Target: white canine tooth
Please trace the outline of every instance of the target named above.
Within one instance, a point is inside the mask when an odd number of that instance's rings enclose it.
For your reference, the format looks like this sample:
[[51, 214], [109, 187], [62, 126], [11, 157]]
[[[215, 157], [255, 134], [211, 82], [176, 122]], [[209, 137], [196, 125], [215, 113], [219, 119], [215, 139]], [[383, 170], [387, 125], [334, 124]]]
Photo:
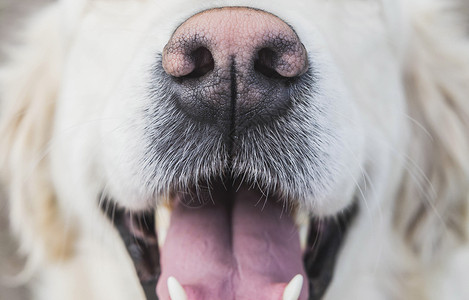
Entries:
[[156, 222], [157, 233], [158, 241], [159, 246], [162, 247], [164, 244], [166, 237], [170, 224], [170, 220], [171, 212], [169, 208], [165, 205], [159, 205], [157, 208], [155, 216]]
[[308, 231], [308, 224], [302, 224], [299, 228], [300, 246], [302, 250], [305, 250], [307, 245]]
[[304, 210], [298, 210], [294, 216], [294, 219], [299, 232], [300, 244], [302, 250], [305, 250], [307, 245], [307, 241], [309, 228], [309, 225], [311, 217], [309, 212], [305, 214]]
[[169, 293], [170, 297], [171, 300], [187, 300], [187, 296], [185, 291], [181, 284], [176, 280], [176, 278], [172, 276], [168, 278], [167, 283]]
[[300, 274], [298, 274], [289, 282], [284, 291], [282, 300], [298, 300], [299, 297], [302, 289], [303, 283], [303, 276]]

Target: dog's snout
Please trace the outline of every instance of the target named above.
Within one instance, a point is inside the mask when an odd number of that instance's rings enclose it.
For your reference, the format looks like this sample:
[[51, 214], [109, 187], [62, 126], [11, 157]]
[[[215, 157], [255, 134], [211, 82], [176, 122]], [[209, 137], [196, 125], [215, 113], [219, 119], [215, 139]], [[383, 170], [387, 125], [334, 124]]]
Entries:
[[238, 128], [267, 121], [277, 117], [290, 106], [289, 87], [291, 81], [306, 72], [308, 65], [306, 50], [293, 29], [278, 17], [263, 11], [241, 7], [224, 7], [210, 10], [194, 15], [177, 28], [164, 49], [162, 62], [165, 72], [172, 76], [176, 85], [177, 101], [182, 110], [196, 119], [208, 122], [216, 122], [226, 128], [228, 120]]

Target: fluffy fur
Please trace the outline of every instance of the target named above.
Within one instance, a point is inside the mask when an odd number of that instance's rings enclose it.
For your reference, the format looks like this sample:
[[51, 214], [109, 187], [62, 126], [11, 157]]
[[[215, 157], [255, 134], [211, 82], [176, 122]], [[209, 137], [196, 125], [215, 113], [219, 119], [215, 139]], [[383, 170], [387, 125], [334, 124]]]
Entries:
[[[181, 133], [174, 120], [184, 121], [168, 103], [170, 94], [159, 72], [158, 56], [176, 26], [196, 12], [213, 7], [232, 5], [245, 5], [267, 10], [291, 24], [306, 47], [314, 71], [295, 92], [296, 110], [276, 124], [271, 131], [261, 130], [246, 134], [244, 151], [233, 163], [234, 176], [245, 176], [244, 180], [267, 191], [277, 190], [288, 204], [320, 217], [338, 214], [355, 200], [359, 202], [359, 213], [344, 243], [332, 283], [324, 299], [468, 299], [469, 248], [468, 243], [469, 157], [469, 44], [465, 32], [465, 24], [456, 13], [457, 3], [442, 0], [380, 1], [261, 1], [149, 1], [63, 0], [50, 6], [34, 18], [24, 35], [24, 43], [11, 49], [11, 60], [0, 69], [1, 97], [0, 152], [3, 180], [8, 190], [12, 228], [22, 243], [21, 249], [29, 258], [24, 277], [34, 280], [34, 299], [145, 299], [135, 272], [119, 236], [100, 211], [98, 203], [102, 195], [111, 196], [119, 206], [137, 210], [161, 203], [171, 191], [221, 174], [226, 163], [222, 144], [204, 141], [205, 131], [188, 127]], [[283, 152], [290, 160], [272, 164], [273, 158], [282, 157]], [[261, 141], [257, 148], [249, 148], [250, 140]], [[182, 147], [165, 151], [172, 142]]]

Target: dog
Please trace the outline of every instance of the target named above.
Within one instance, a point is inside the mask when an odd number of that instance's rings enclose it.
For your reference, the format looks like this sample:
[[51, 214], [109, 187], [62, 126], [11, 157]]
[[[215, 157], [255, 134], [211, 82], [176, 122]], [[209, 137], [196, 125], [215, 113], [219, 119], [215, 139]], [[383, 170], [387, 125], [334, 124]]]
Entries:
[[469, 195], [469, 43], [457, 2], [439, 0], [311, 1], [243, 1], [59, 0], [32, 17], [18, 45], [8, 48], [9, 60], [0, 70], [1, 96], [0, 150], [2, 179], [8, 196], [12, 230], [21, 242], [20, 251], [29, 259], [20, 278], [31, 283], [33, 299], [161, 299], [165, 300], [256, 299], [469, 299], [468, 199]]

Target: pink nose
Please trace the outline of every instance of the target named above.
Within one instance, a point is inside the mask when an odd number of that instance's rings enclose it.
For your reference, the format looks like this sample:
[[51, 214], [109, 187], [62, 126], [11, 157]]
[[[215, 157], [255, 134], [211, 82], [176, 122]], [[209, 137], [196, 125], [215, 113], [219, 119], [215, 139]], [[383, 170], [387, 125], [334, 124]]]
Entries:
[[235, 126], [242, 123], [244, 127], [275, 118], [287, 110], [290, 103], [288, 87], [292, 81], [307, 71], [308, 67], [307, 53], [294, 30], [282, 20], [272, 14], [255, 9], [243, 7], [225, 7], [205, 11], [192, 16], [176, 29], [163, 51], [162, 65], [166, 73], [172, 76], [178, 85], [179, 94], [176, 98], [181, 109], [198, 120], [215, 123], [222, 127], [227, 126], [226, 120], [234, 121]]
[[261, 72], [271, 73], [275, 72], [284, 77], [295, 77], [305, 72], [307, 67], [306, 52], [297, 35], [287, 24], [274, 15], [261, 11], [248, 8], [234, 8], [213, 9], [198, 14], [185, 21], [175, 32], [164, 50], [163, 67], [168, 74], [177, 77], [185, 76], [195, 72], [200, 77], [214, 68], [214, 64], [221, 68], [228, 68], [233, 57], [240, 68], [254, 68]]

